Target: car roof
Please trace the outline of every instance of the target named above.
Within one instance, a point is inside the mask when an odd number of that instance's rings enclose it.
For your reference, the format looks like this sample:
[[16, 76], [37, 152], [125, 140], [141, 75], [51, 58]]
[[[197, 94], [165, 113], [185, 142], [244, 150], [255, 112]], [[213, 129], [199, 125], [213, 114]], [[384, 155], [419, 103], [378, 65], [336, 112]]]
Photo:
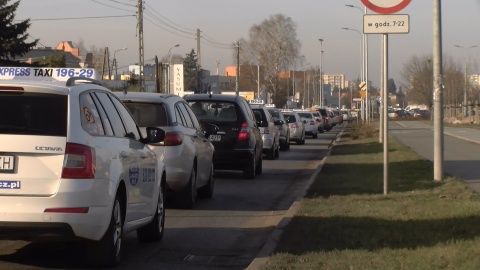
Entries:
[[178, 101], [179, 100], [183, 100], [180, 96], [172, 94], [157, 93], [149, 92], [114, 92], [114, 94], [118, 96], [121, 100], [126, 101], [148, 102], [153, 102], [157, 103], [163, 102], [167, 102], [170, 100]]
[[233, 95], [219, 94], [190, 94], [184, 96], [184, 99], [188, 101], [194, 100], [209, 101], [207, 100], [219, 101], [223, 101], [238, 102], [244, 98], [240, 96]]

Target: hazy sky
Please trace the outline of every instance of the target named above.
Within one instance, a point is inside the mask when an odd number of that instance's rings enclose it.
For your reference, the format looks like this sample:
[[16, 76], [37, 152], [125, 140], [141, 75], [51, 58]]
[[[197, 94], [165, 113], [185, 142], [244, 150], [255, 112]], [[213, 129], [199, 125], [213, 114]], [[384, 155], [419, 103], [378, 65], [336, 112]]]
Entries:
[[[215, 74], [217, 59], [219, 63], [219, 75], [225, 75], [225, 66], [236, 65], [233, 59], [234, 51], [229, 47], [240, 38], [248, 39], [249, 29], [276, 14], [283, 14], [293, 20], [297, 26], [297, 38], [301, 44], [300, 54], [305, 56], [304, 64], [308, 63], [314, 67], [320, 67], [320, 43], [318, 39], [323, 39], [324, 60], [323, 64], [325, 73], [345, 74], [347, 80], [354, 80], [361, 75], [361, 36], [358, 32], [341, 29], [345, 27], [362, 31], [364, 6], [360, 0], [242, 0], [238, 1], [216, 0], [178, 0], [172, 1], [144, 0], [144, 46], [145, 62], [157, 56], [161, 58], [167, 55], [170, 48], [176, 44], [181, 46], [171, 49], [171, 54], [185, 55], [197, 47], [195, 37], [196, 28], [202, 30], [201, 55], [201, 66]], [[55, 46], [62, 41], [71, 41], [75, 43], [82, 40], [87, 48], [93, 45], [99, 48], [108, 47], [113, 60], [113, 52], [124, 47], [129, 49], [115, 53], [119, 67], [139, 62], [139, 40], [137, 34], [137, 21], [135, 16], [137, 0], [22, 0], [16, 15], [16, 20], [31, 19], [31, 26], [28, 32], [34, 38], [40, 39], [40, 43], [45, 46]], [[414, 56], [431, 55], [433, 50], [433, 0], [413, 0], [410, 4], [397, 14], [408, 14], [410, 18], [410, 34], [389, 34], [389, 78], [393, 78], [398, 86], [404, 81], [401, 75], [405, 63]], [[480, 0], [444, 0], [442, 4], [443, 54], [463, 64], [464, 56], [469, 59], [479, 59], [480, 48], [462, 49], [453, 45], [467, 47], [480, 45]], [[368, 35], [368, 75], [374, 86], [379, 87], [380, 75], [381, 35]], [[299, 60], [296, 70], [303, 70]], [[347, 3], [358, 8], [346, 7]], [[368, 10], [369, 15], [374, 13]]]

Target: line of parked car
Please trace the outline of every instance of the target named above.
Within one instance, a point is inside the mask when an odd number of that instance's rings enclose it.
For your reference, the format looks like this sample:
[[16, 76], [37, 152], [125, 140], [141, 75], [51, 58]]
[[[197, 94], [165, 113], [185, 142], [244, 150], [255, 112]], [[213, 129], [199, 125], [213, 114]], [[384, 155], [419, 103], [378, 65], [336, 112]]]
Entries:
[[[0, 119], [0, 208], [2, 215], [0, 226], [0, 239], [21, 240], [28, 241], [45, 238], [54, 238], [83, 240], [88, 243], [88, 260], [98, 266], [113, 266], [119, 263], [122, 251], [122, 238], [125, 233], [136, 231], [139, 240], [144, 242], [159, 241], [163, 238], [166, 203], [183, 208], [194, 209], [197, 197], [211, 198], [214, 194], [215, 170], [239, 170], [249, 180], [261, 174], [263, 157], [273, 160], [279, 157], [281, 151], [289, 151], [291, 143], [304, 144], [306, 134], [315, 137], [333, 126], [335, 116], [327, 109], [325, 117], [322, 111], [284, 111], [268, 105], [250, 103], [242, 96], [213, 94], [195, 94], [182, 97], [170, 94], [139, 92], [113, 92], [101, 85], [92, 69], [72, 69], [72, 74], [87, 74], [82, 77], [64, 76], [57, 81], [38, 77], [30, 68], [11, 68], [8, 73], [0, 74], [0, 114], [5, 116]], [[45, 73], [62, 74], [63, 69], [45, 69]]]

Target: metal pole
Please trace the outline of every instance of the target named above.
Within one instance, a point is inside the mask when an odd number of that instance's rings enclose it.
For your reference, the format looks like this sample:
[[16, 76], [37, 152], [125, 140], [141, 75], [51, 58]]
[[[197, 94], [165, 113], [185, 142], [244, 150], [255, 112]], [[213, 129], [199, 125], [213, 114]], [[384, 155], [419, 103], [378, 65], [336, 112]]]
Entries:
[[[366, 103], [366, 117], [367, 123], [370, 123], [370, 111], [368, 103], [369, 101], [369, 86], [368, 67], [368, 35], [364, 33], [363, 34], [363, 41], [364, 61], [364, 74], [366, 85], [366, 93], [365, 97]], [[367, 14], [367, 9], [365, 6], [364, 11], [364, 15]]]
[[442, 59], [442, 40], [441, 17], [441, 0], [433, 0], [433, 66], [434, 80], [433, 85], [434, 91], [433, 95], [434, 105], [434, 181], [442, 182], [444, 178], [443, 168], [444, 156], [443, 118], [443, 95], [442, 86], [443, 82]]
[[388, 195], [388, 160], [389, 162], [388, 155], [388, 116], [387, 118], [388, 113], [387, 98], [387, 92], [388, 70], [388, 34], [383, 34], [383, 65], [383, 97], [382, 101], [383, 105], [383, 115], [384, 113], [383, 122], [384, 127], [383, 142], [383, 146], [384, 158], [383, 162], [384, 168], [384, 195]]
[[321, 49], [320, 66], [320, 78], [319, 82], [320, 84], [319, 103], [320, 107], [323, 107], [323, 52], [324, 54], [323, 47], [323, 43], [324, 39], [319, 39], [321, 45]]

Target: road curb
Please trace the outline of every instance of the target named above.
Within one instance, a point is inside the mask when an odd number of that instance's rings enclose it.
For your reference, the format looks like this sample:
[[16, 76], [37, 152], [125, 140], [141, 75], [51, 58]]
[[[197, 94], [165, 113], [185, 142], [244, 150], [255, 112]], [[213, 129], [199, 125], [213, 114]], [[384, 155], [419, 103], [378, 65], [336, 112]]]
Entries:
[[300, 208], [307, 191], [313, 182], [314, 182], [328, 158], [334, 145], [339, 141], [343, 133], [343, 128], [332, 141], [332, 144], [326, 156], [320, 162], [317, 168], [314, 173], [313, 173], [304, 187], [300, 195], [296, 199], [287, 211], [284, 216], [270, 235], [267, 240], [263, 247], [260, 251], [255, 258], [245, 270], [258, 270], [268, 262], [270, 256], [275, 249], [279, 241], [285, 227], [289, 224], [292, 219], [296, 214]]

